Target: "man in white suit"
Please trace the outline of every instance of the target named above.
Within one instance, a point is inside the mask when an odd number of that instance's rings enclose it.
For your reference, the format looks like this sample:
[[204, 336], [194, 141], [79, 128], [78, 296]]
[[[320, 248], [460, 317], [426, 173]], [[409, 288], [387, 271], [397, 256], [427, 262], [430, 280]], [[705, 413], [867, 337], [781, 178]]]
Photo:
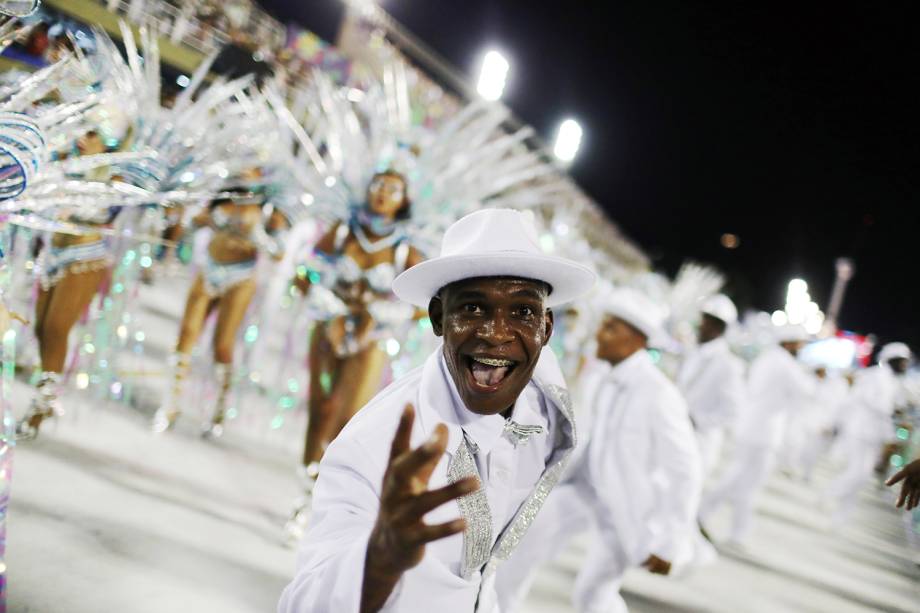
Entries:
[[653, 363], [647, 351], [650, 340], [662, 335], [663, 312], [645, 296], [635, 290], [619, 289], [604, 300], [605, 316], [597, 333], [597, 357], [608, 364], [608, 372], [600, 382], [587, 410], [592, 414], [587, 445], [580, 446], [579, 455], [563, 485], [554, 490], [536, 523], [508, 564], [499, 571], [499, 593], [503, 613], [519, 611], [537, 564], [552, 558], [579, 531], [593, 526], [595, 531], [586, 560], [576, 581], [574, 600], [579, 613], [604, 613], [627, 610], [618, 590], [627, 569], [641, 567], [653, 573], [667, 575], [676, 566], [692, 561], [697, 540], [696, 513], [702, 487], [701, 460], [685, 402], [676, 388]]
[[703, 305], [699, 330], [699, 346], [688, 355], [678, 375], [677, 382], [686, 399], [699, 445], [703, 463], [704, 479], [710, 476], [719, 459], [725, 431], [736, 418], [744, 396], [744, 365], [740, 358], [733, 354], [725, 338], [726, 330], [737, 322], [737, 309], [730, 299], [721, 293], [708, 299]]
[[495, 574], [499, 565], [510, 556], [555, 484], [575, 443], [571, 407], [557, 361], [545, 347], [553, 330], [552, 306], [577, 298], [594, 284], [594, 274], [579, 264], [541, 253], [534, 225], [521, 212], [501, 209], [477, 211], [454, 224], [444, 236], [441, 256], [412, 267], [397, 278], [392, 288], [398, 297], [418, 306], [428, 306], [434, 331], [444, 342], [423, 366], [390, 385], [357, 414], [328, 449], [322, 461], [313, 504], [313, 521], [301, 544], [295, 578], [283, 592], [278, 613], [366, 613], [377, 612], [496, 613]]
[[751, 365], [748, 382], [748, 406], [741, 412], [735, 430], [735, 447], [733, 457], [718, 483], [704, 497], [700, 512], [700, 519], [703, 524], [722, 503], [730, 503], [733, 507], [733, 518], [729, 540], [735, 545], [742, 545], [749, 532], [756, 498], [772, 471], [786, 431], [786, 422], [790, 415], [806, 410], [816, 391], [816, 379], [796, 358], [809, 336], [802, 326], [785, 326], [778, 331], [777, 345], [766, 348]]

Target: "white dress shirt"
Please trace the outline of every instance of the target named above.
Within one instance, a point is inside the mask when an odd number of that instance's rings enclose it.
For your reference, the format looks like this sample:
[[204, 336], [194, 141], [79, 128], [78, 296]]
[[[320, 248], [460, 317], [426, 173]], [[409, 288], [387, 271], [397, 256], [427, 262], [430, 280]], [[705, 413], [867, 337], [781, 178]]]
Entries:
[[849, 417], [846, 434], [852, 439], [862, 441], [871, 445], [879, 445], [891, 439], [894, 433], [893, 429], [892, 416], [903, 391], [902, 383], [888, 364], [879, 364], [863, 371], [855, 380], [849, 400]]
[[417, 412], [410, 444], [415, 448], [428, 439], [439, 422], [448, 428], [448, 449], [432, 473], [428, 488], [435, 489], [478, 471], [482, 490], [441, 506], [426, 515], [426, 523], [436, 524], [464, 517], [468, 523], [466, 532], [427, 544], [422, 563], [404, 573], [381, 611], [387, 612], [496, 613], [495, 573], [500, 563], [507, 559], [527, 529], [549, 490], [555, 485], [574, 446], [574, 426], [561, 372], [552, 351], [543, 350], [530, 383], [511, 414], [518, 423], [546, 426], [549, 431], [515, 447], [503, 437], [504, 418], [482, 418], [464, 408], [443, 363], [441, 346], [422, 365], [383, 390], [351, 420], [325, 452], [314, 494], [312, 522], [299, 548], [296, 576], [282, 594], [278, 613], [358, 613], [367, 543], [377, 517], [381, 484], [394, 434], [405, 405], [411, 402]]

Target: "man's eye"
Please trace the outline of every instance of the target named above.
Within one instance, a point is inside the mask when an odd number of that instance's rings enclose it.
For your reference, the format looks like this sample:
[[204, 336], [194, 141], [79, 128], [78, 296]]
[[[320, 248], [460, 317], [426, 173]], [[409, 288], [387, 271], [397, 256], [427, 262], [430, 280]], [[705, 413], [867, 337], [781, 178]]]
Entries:
[[464, 312], [473, 314], [481, 312], [481, 308], [477, 304], [469, 303], [462, 306]]
[[527, 306], [523, 306], [518, 309], [518, 313], [520, 317], [528, 318], [532, 317], [536, 314], [535, 310], [531, 307]]

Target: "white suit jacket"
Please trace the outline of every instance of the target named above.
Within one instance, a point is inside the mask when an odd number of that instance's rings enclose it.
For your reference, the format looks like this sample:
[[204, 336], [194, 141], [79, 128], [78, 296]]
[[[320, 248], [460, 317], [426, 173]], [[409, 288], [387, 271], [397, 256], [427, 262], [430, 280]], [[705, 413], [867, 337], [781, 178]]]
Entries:
[[806, 411], [816, 392], [817, 378], [806, 370], [789, 352], [777, 345], [764, 350], [751, 365], [748, 382], [748, 406], [741, 411], [735, 432], [738, 439], [747, 445], [756, 445], [775, 450], [781, 446], [788, 416]]
[[589, 439], [568, 479], [583, 484], [582, 491], [587, 491], [601, 530], [609, 528], [616, 532], [610, 539], [623, 549], [631, 565], [641, 564], [651, 553], [674, 563], [689, 560], [703, 480], [698, 446], [688, 415], [686, 404], [677, 389], [652, 362], [646, 351], [640, 351], [617, 365], [599, 386], [595, 397]]
[[730, 425], [736, 418], [744, 397], [744, 365], [740, 358], [734, 355], [723, 336], [702, 345], [688, 356], [679, 373], [677, 382], [686, 399], [690, 415], [697, 430], [705, 431]]
[[[392, 440], [405, 404], [412, 403], [417, 411], [412, 436], [413, 449], [425, 441], [438, 423], [445, 423], [449, 433], [447, 451], [430, 478], [429, 487], [435, 489], [469, 475], [475, 467], [451, 401], [451, 389], [439, 364], [442, 348], [438, 347], [425, 364], [384, 389], [349, 422], [325, 453], [314, 493], [312, 523], [300, 546], [295, 579], [284, 590], [278, 608], [278, 613], [358, 613], [367, 541], [378, 513], [380, 490]], [[556, 358], [548, 348], [542, 351], [531, 382], [543, 396], [549, 410], [558, 411], [555, 421], [554, 449], [535, 488], [501, 535], [485, 536], [486, 525], [491, 533], [491, 518], [470, 496], [445, 504], [426, 515], [426, 523], [435, 524], [465, 517], [468, 527], [465, 533], [428, 544], [423, 562], [403, 575], [384, 607], [384, 612], [498, 613], [493, 579], [499, 562], [506, 560], [528, 528], [544, 499], [559, 478], [575, 442], [571, 406]]]
[[849, 400], [848, 410], [851, 414], [847, 426], [847, 434], [849, 438], [863, 441], [874, 444], [881, 444], [894, 437], [892, 417], [902, 391], [901, 382], [890, 367], [886, 364], [880, 364], [864, 370], [855, 380]]

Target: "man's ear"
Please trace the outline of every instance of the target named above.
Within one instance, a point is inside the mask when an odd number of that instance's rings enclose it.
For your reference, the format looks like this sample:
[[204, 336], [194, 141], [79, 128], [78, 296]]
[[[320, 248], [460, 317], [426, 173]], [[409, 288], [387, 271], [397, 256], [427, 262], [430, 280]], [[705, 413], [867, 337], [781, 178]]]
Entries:
[[554, 328], [554, 312], [550, 309], [546, 309], [544, 321], [545, 321], [545, 336], [543, 344], [544, 346], [547, 345], [552, 335]]
[[435, 296], [429, 301], [428, 310], [429, 318], [431, 322], [434, 334], [440, 338], [443, 334], [443, 303], [440, 296]]

